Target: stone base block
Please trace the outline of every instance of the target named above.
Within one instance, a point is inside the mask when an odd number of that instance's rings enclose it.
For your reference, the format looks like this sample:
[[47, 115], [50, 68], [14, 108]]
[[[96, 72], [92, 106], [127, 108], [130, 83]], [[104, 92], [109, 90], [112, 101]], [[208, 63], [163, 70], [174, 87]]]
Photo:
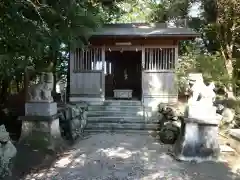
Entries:
[[53, 118], [48, 120], [42, 121], [38, 119], [39, 120], [35, 120], [34, 116], [30, 117], [26, 117], [26, 116], [21, 118], [22, 122], [22, 131], [20, 139], [20, 143], [22, 143], [29, 144], [31, 147], [44, 150], [45, 149], [52, 150], [54, 151], [60, 148], [64, 145], [63, 140], [61, 136], [61, 132], [59, 124], [59, 119], [57, 118]]
[[195, 123], [184, 123], [181, 127], [181, 133], [173, 148], [176, 159], [186, 161], [204, 161], [215, 160], [217, 159], [220, 152], [220, 148], [218, 142], [218, 127], [213, 125], [207, 125]]
[[29, 102], [25, 104], [25, 115], [28, 116], [51, 116], [57, 114], [57, 103], [53, 102], [52, 103], [44, 102]]

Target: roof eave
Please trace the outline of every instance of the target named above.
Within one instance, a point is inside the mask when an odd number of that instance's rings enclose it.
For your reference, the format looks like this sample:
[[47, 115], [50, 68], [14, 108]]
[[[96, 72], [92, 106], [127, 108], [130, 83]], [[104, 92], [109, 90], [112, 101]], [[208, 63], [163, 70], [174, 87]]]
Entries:
[[91, 36], [91, 38], [95, 38], [93, 37], [100, 38], [98, 37], [111, 38], [123, 37], [140, 38], [138, 37], [142, 38], [155, 37], [160, 37], [158, 38], [165, 37], [171, 37], [169, 38], [173, 37], [194, 38], [200, 37], [200, 34], [160, 34], [162, 35], [157, 34], [153, 34], [139, 35], [123, 34], [125, 35], [118, 35], [102, 34], [95, 34]]

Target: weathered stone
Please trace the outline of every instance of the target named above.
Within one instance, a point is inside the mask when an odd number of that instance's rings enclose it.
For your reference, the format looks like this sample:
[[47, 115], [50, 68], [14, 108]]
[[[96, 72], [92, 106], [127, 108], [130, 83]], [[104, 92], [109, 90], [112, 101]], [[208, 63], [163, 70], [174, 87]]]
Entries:
[[217, 138], [218, 134], [218, 126], [222, 117], [221, 115], [217, 115], [215, 106], [213, 106], [213, 102], [215, 97], [215, 93], [213, 91], [214, 86], [211, 83], [208, 88], [204, 85], [203, 80], [200, 81], [193, 85], [192, 92], [193, 90], [193, 95], [192, 99], [188, 102], [188, 106], [185, 112], [185, 118], [181, 125], [181, 132], [179, 137], [174, 146], [174, 154], [178, 160], [183, 160], [190, 161], [209, 160], [213, 160], [218, 157], [220, 150]]
[[49, 72], [42, 72], [40, 80], [41, 81], [37, 84], [32, 85], [29, 89], [28, 96], [29, 94], [29, 102], [53, 102], [53, 98], [51, 94], [53, 87], [53, 74]]
[[224, 122], [231, 123], [234, 119], [235, 115], [235, 111], [232, 109], [228, 108], [224, 108], [224, 109], [222, 113], [222, 118], [223, 116], [222, 121]]
[[72, 118], [72, 112], [71, 108], [68, 107], [64, 109], [65, 116], [66, 120], [71, 120]]
[[200, 160], [213, 160], [218, 157], [220, 150], [217, 140], [218, 129], [217, 124], [214, 126], [208, 126], [207, 124], [191, 123], [184, 123], [181, 128], [181, 133], [179, 137], [174, 146], [174, 152], [177, 159], [190, 161], [193, 160], [197, 161]]
[[222, 115], [222, 114], [224, 110], [224, 106], [221, 104], [217, 104], [215, 105], [217, 109], [216, 110], [217, 113], [221, 115]]
[[83, 111], [82, 114], [82, 118], [86, 121], [87, 120], [87, 116], [88, 112], [87, 111]]
[[66, 105], [59, 111], [63, 113], [65, 118], [66, 119], [61, 118], [60, 125], [62, 129], [63, 133], [62, 133], [65, 138], [69, 140], [74, 140], [81, 135], [81, 134], [86, 126], [87, 115], [85, 109], [87, 108], [71, 104], [70, 105]]
[[0, 128], [0, 178], [2, 179], [7, 176], [11, 175], [11, 171], [12, 165], [13, 160], [16, 155], [17, 151], [15, 147], [10, 140], [9, 134], [6, 130], [4, 125], [1, 125]]
[[59, 121], [62, 122], [66, 120], [66, 118], [65, 118], [63, 110], [60, 110], [58, 113]]
[[29, 102], [25, 104], [25, 115], [28, 116], [51, 116], [57, 114], [57, 103], [53, 102], [54, 103], [42, 102]]
[[158, 110], [161, 114], [164, 110], [165, 111], [166, 104], [162, 104], [162, 103], [158, 105]]
[[20, 139], [21, 144], [22, 143], [26, 143], [35, 148], [41, 149], [45, 149], [56, 150], [62, 146], [63, 140], [62, 140], [60, 128], [59, 124], [59, 120], [57, 117], [55, 120], [55, 118], [43, 121], [39, 120], [38, 121], [34, 120], [34, 116], [32, 120], [24, 120], [24, 117], [22, 117], [22, 131]]
[[75, 105], [67, 105], [67, 106], [71, 111], [71, 118], [74, 118], [80, 115], [81, 111], [82, 110]]
[[178, 120], [178, 117], [180, 114], [175, 108], [168, 105], [163, 104], [159, 104], [158, 108], [159, 108], [158, 112], [160, 113], [158, 114], [162, 114], [159, 116], [163, 116], [165, 119], [166, 120], [170, 120], [174, 121]]
[[[207, 122], [213, 121], [217, 121], [219, 119], [216, 119], [216, 107], [207, 105], [208, 104], [200, 103], [195, 103], [197, 104], [193, 104], [188, 107], [188, 118], [196, 119], [197, 120], [201, 120]], [[217, 123], [219, 123], [218, 121]]]
[[86, 127], [87, 123], [87, 111], [85, 111], [82, 113], [81, 120], [81, 127], [84, 128]]
[[163, 143], [168, 144], [174, 144], [178, 137], [180, 132], [180, 129], [176, 126], [173, 124], [169, 122], [167, 122], [167, 124], [166, 122], [162, 128], [161, 127], [160, 135], [160, 139]]
[[203, 80], [202, 74], [200, 73], [190, 73], [188, 78], [189, 84], [189, 90], [191, 95], [189, 99], [188, 100], [188, 104], [191, 104], [196, 102], [197, 101], [202, 102], [206, 104], [213, 105], [213, 101], [215, 100], [216, 95], [214, 91], [213, 90], [215, 87], [214, 83], [212, 81], [207, 87], [205, 84]]

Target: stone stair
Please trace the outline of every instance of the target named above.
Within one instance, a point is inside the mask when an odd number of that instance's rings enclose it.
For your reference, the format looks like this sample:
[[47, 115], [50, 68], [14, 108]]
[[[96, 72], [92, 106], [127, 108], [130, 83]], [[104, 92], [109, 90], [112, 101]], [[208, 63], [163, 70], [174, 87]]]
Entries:
[[103, 103], [103, 105], [90, 105], [88, 108], [87, 122], [87, 126], [85, 129], [86, 132], [137, 132], [135, 133], [143, 132], [148, 132], [154, 130], [158, 127], [157, 122], [158, 121], [150, 120], [148, 117], [151, 112], [151, 108], [144, 108], [141, 103], [141, 101], [127, 100], [108, 100]]

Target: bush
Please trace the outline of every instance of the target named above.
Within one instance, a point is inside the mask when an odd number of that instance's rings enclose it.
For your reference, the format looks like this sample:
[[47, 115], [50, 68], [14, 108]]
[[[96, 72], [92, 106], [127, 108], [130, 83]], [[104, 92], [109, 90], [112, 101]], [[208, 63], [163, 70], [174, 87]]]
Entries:
[[177, 74], [177, 78], [179, 90], [179, 94], [182, 94], [184, 89], [185, 89], [187, 80], [186, 77], [187, 77], [189, 73], [193, 73], [195, 72], [202, 73], [204, 78], [205, 82], [214, 82], [216, 86], [220, 89], [224, 87], [230, 82], [229, 77], [225, 68], [224, 60], [223, 59], [220, 54], [210, 55], [212, 54], [199, 54], [192, 52], [194, 53], [189, 53], [182, 56], [179, 62], [176, 73]]

